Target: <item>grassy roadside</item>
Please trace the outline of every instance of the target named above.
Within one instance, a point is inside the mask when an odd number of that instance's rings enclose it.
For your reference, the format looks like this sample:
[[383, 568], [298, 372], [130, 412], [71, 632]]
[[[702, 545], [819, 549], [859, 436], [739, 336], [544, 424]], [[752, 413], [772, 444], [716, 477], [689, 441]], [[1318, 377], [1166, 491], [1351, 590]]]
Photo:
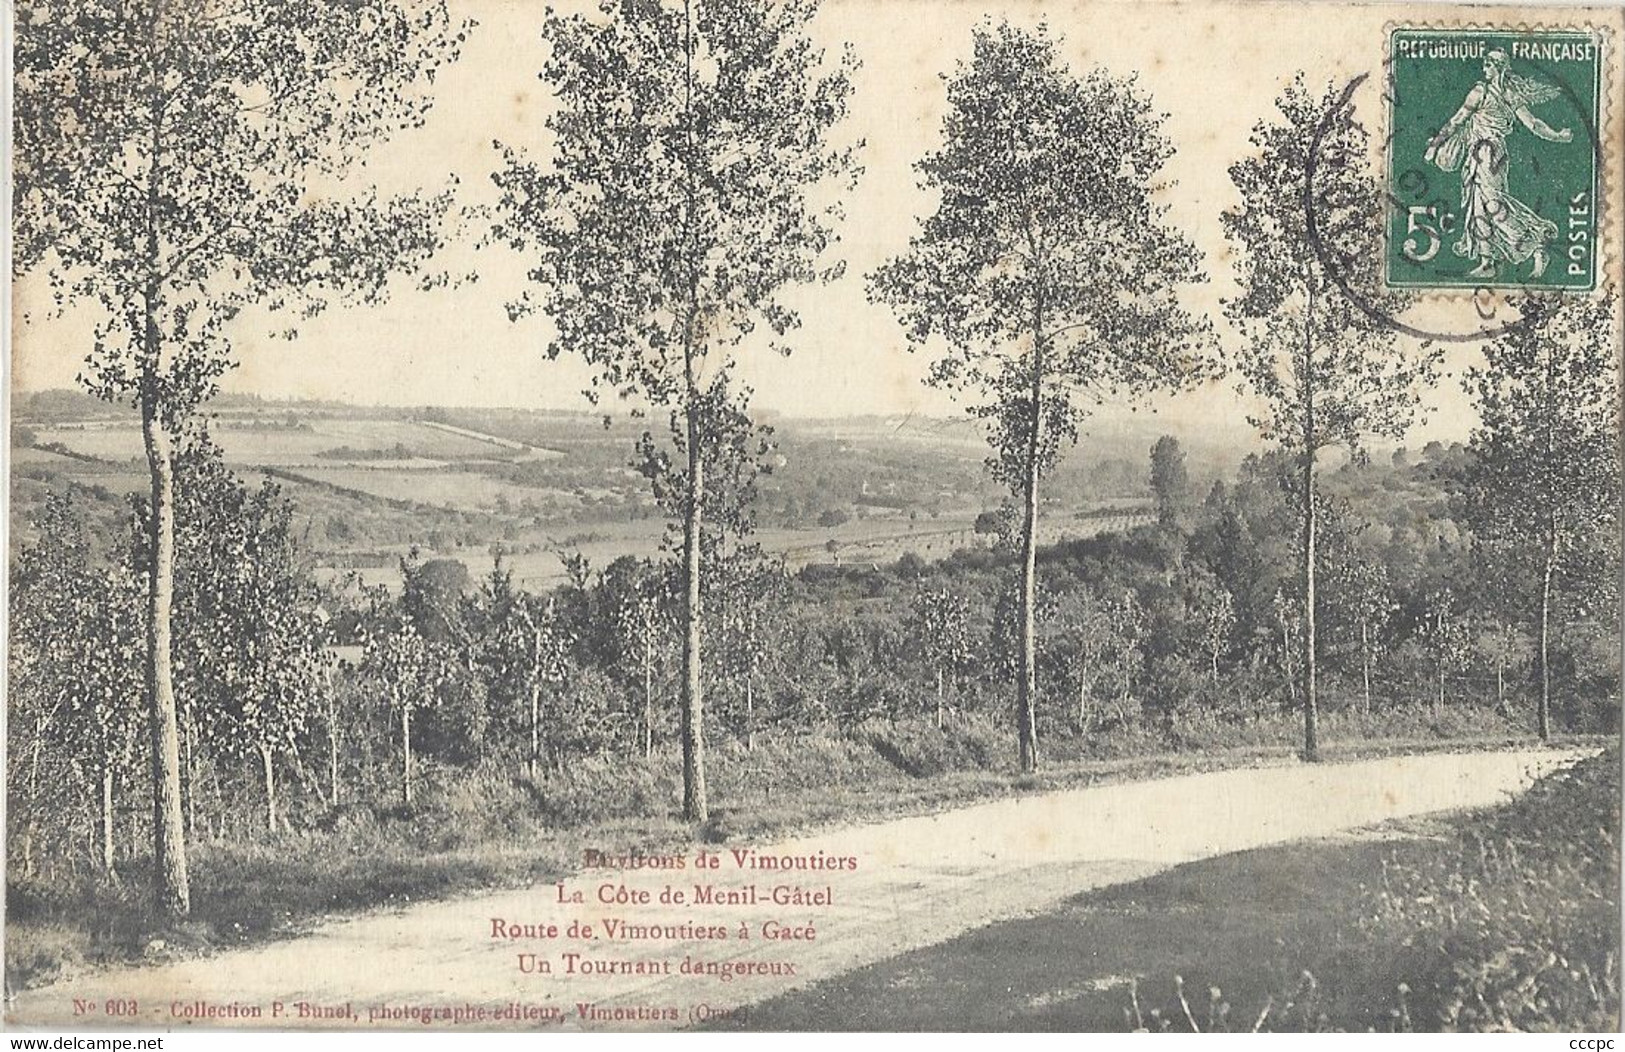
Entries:
[[741, 1029], [1112, 1031], [1519, 1030], [1615, 1032], [1619, 1024], [1619, 753], [1616, 747], [1567, 771], [1554, 772], [1511, 803], [1477, 812], [1408, 820], [1327, 839], [1252, 850], [1188, 864], [1143, 880], [1080, 895], [1045, 915], [996, 924], [742, 1010], [718, 1026]]
[[[674, 757], [582, 767], [541, 786], [498, 772], [449, 772], [414, 809], [355, 806], [331, 812], [315, 828], [237, 843], [200, 843], [192, 850], [193, 917], [181, 925], [164, 924], [146, 903], [147, 874], [139, 861], [124, 866], [119, 884], [89, 879], [7, 883], [6, 960], [8, 989], [32, 987], [105, 966], [202, 955], [267, 940], [295, 937], [327, 917], [498, 888], [548, 882], [576, 870], [587, 847], [615, 854], [680, 850], [696, 843], [777, 838], [841, 825], [936, 811], [998, 797], [1239, 767], [1297, 763], [1293, 746], [1266, 742], [1211, 750], [1090, 755], [1099, 743], [1056, 749], [1041, 774], [1024, 776], [990, 757], [996, 729], [976, 728], [976, 734], [888, 728], [835, 739], [763, 740], [754, 751], [722, 747], [713, 756], [713, 819], [701, 829], [681, 822], [675, 812]], [[1528, 738], [1502, 735], [1342, 741], [1325, 749], [1332, 761], [1428, 751], [1509, 748], [1530, 745]]]

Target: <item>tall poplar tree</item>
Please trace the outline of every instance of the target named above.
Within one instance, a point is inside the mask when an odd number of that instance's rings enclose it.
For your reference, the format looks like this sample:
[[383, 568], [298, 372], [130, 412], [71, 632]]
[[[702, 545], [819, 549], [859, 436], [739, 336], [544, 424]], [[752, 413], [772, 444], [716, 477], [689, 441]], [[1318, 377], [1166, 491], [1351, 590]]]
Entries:
[[175, 652], [184, 667], [182, 695], [190, 705], [195, 726], [210, 742], [216, 755], [257, 766], [264, 786], [266, 828], [273, 833], [278, 825], [277, 761], [295, 758], [321, 692], [328, 637], [319, 615], [320, 590], [297, 543], [293, 504], [269, 478], [255, 491], [236, 478], [223, 461], [221, 450], [203, 434], [181, 447], [176, 458], [176, 480], [180, 483]]
[[[84, 775], [97, 808], [96, 834], [103, 874], [115, 879], [116, 781], [129, 779], [140, 736], [139, 679], [142, 626], [137, 581], [120, 567], [105, 567], [92, 557], [91, 534], [70, 493], [51, 494], [35, 524], [39, 539], [20, 548], [10, 579], [11, 609], [10, 633], [15, 686], [27, 685], [14, 694], [12, 733], [18, 740], [29, 740], [22, 715], [34, 716], [33, 754], [27, 762], [28, 782], [37, 784], [44, 745]], [[22, 834], [28, 861], [40, 806], [29, 791], [29, 819]], [[14, 772], [25, 766], [14, 757]]]
[[1536, 729], [1543, 740], [1551, 735], [1551, 644], [1554, 613], [1562, 602], [1599, 611], [1617, 609], [1617, 595], [1592, 595], [1600, 583], [1617, 580], [1621, 504], [1620, 387], [1614, 319], [1615, 297], [1601, 298], [1525, 299], [1517, 306], [1522, 318], [1484, 348], [1485, 365], [1469, 371], [1464, 385], [1475, 397], [1481, 423], [1469, 440], [1472, 457], [1461, 482], [1468, 520], [1477, 538], [1510, 565], [1530, 568], [1532, 572], [1509, 575], [1508, 585], [1523, 593], [1518, 599], [1538, 626], [1535, 647], [1539, 684]]
[[[1381, 292], [1383, 205], [1371, 163], [1366, 130], [1354, 120], [1351, 108], [1330, 88], [1317, 96], [1298, 77], [1277, 99], [1278, 120], [1256, 123], [1250, 140], [1253, 151], [1229, 170], [1242, 204], [1222, 216], [1226, 234], [1235, 246], [1240, 296], [1226, 303], [1226, 313], [1244, 339], [1238, 362], [1245, 388], [1262, 404], [1250, 422], [1295, 461], [1300, 595], [1281, 598], [1302, 622], [1297, 634], [1303, 690], [1305, 759], [1318, 760], [1317, 627], [1317, 553], [1322, 516], [1315, 464], [1323, 450], [1338, 445], [1355, 447], [1368, 436], [1401, 437], [1417, 412], [1419, 391], [1431, 381], [1438, 352], [1406, 353], [1394, 330], [1366, 309], [1393, 317], [1406, 306], [1403, 298]], [[1358, 290], [1365, 306], [1351, 300], [1345, 286]]]
[[1169, 434], [1157, 439], [1150, 452], [1150, 471], [1149, 480], [1159, 525], [1170, 531], [1189, 531], [1194, 506], [1185, 454], [1178, 440]]
[[923, 187], [939, 200], [906, 251], [871, 275], [870, 297], [895, 309], [913, 347], [941, 348], [929, 381], [967, 401], [971, 412], [987, 422], [992, 473], [1018, 500], [1020, 558], [1016, 719], [1021, 769], [1037, 767], [1036, 686], [1036, 557], [1041, 479], [1078, 435], [1079, 422], [1102, 400], [1181, 386], [1202, 377], [1206, 330], [1176, 302], [1179, 288], [1203, 280], [1195, 247], [1166, 221], [1166, 207], [1157, 200], [1159, 174], [1174, 151], [1149, 100], [1131, 81], [1098, 69], [1079, 76], [1068, 70], [1050, 33], [1001, 23], [975, 29], [972, 59], [947, 81], [948, 105], [941, 147], [917, 163]]
[[20, 0], [16, 8], [14, 66], [15, 267], [20, 272], [45, 270], [58, 306], [86, 307], [100, 317], [82, 380], [95, 395], [138, 408], [150, 478], [146, 677], [153, 759], [156, 895], [164, 913], [183, 917], [191, 908], [182, 827], [176, 704], [170, 651], [175, 552], [174, 460], [177, 436], [232, 362], [230, 324], [247, 306], [289, 307], [309, 317], [337, 296], [376, 302], [393, 272], [418, 271], [439, 246], [446, 194], [325, 196], [382, 138], [420, 123], [430, 103], [424, 90], [440, 66], [455, 57], [466, 27], [453, 24], [442, 0], [284, 0], [266, 4], [223, 0]]
[[806, 34], [817, 0], [627, 0], [601, 4], [597, 17], [548, 15], [542, 30], [551, 51], [541, 75], [557, 95], [557, 110], [547, 121], [552, 150], [545, 161], [506, 147], [495, 179], [502, 193], [495, 236], [532, 259], [532, 288], [509, 307], [511, 316], [544, 313], [556, 330], [548, 356], [578, 355], [593, 367], [597, 386], [669, 413], [677, 467], [668, 471], [642, 456], [657, 493], [682, 524], [682, 735], [685, 816], [706, 820], [702, 654], [709, 473], [718, 452], [717, 425], [748, 417], [747, 399], [728, 383], [732, 365], [747, 350], [765, 345], [787, 352], [780, 340], [800, 323], [781, 297], [789, 287], [834, 279], [842, 268], [824, 259], [834, 244], [838, 207], [813, 204], [814, 187], [855, 176], [853, 148], [832, 145], [830, 133], [846, 113], [853, 57], [829, 66]]

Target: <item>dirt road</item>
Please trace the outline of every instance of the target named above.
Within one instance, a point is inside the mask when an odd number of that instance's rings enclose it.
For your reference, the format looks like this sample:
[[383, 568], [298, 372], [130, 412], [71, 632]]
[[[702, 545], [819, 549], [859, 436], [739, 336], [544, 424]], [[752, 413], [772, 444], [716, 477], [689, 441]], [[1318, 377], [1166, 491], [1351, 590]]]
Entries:
[[[993, 922], [1044, 909], [1075, 892], [1138, 878], [1191, 860], [1433, 812], [1493, 804], [1576, 752], [1533, 751], [1437, 755], [1210, 773], [1029, 796], [857, 827], [767, 845], [711, 847], [717, 868], [695, 865], [702, 848], [690, 848], [676, 869], [591, 867], [557, 885], [486, 894], [335, 921], [302, 938], [199, 960], [98, 973], [25, 993], [8, 1006], [7, 1021], [27, 1025], [182, 1027], [187, 1025], [544, 1028], [679, 1027]], [[749, 868], [763, 857], [808, 868]]]

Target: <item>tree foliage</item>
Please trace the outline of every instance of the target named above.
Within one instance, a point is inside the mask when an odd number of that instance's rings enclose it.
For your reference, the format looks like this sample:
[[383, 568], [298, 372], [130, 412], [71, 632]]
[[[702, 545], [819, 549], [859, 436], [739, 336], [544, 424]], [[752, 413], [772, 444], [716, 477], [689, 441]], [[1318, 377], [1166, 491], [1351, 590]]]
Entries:
[[426, 92], [439, 68], [456, 58], [469, 26], [453, 22], [441, 0], [390, 0], [345, 5], [305, 0], [269, 5], [148, 0], [111, 5], [95, 0], [19, 4], [15, 56], [15, 263], [19, 273], [46, 267], [57, 304], [90, 303], [103, 315], [84, 378], [92, 391], [106, 398], [151, 397], [176, 421], [207, 396], [230, 361], [228, 323], [255, 303], [312, 316], [335, 296], [370, 301], [380, 298], [392, 273], [422, 269], [442, 242], [450, 194], [347, 194], [326, 188], [364, 163], [367, 152], [390, 135], [420, 124], [431, 103]]
[[594, 368], [594, 386], [669, 412], [680, 469], [650, 433], [640, 445], [640, 465], [667, 507], [675, 503], [683, 524], [685, 813], [706, 818], [701, 633], [711, 473], [726, 508], [744, 508], [734, 469], [749, 474], [752, 441], [747, 395], [730, 382], [734, 364], [765, 323], [768, 345], [787, 353], [784, 339], [800, 320], [782, 297], [793, 286], [832, 280], [842, 267], [825, 259], [834, 245], [839, 206], [814, 204], [814, 188], [855, 178], [855, 147], [832, 144], [831, 132], [846, 113], [855, 61], [849, 51], [831, 67], [806, 35], [816, 0], [695, 0], [616, 4], [605, 1], [595, 17], [549, 14], [542, 29], [552, 51], [541, 76], [558, 92], [558, 108], [547, 120], [555, 148], [545, 162], [500, 143], [502, 162], [494, 177], [501, 194], [495, 237], [531, 259], [530, 287], [508, 306], [512, 317], [544, 312], [555, 329], [548, 356], [577, 355]]
[[319, 590], [295, 541], [292, 504], [272, 481], [252, 491], [225, 467], [218, 447], [202, 436], [182, 450], [177, 472], [183, 499], [178, 510], [177, 657], [185, 728], [204, 737], [222, 759], [254, 762], [262, 770], [268, 825], [276, 826], [275, 764], [292, 758], [312, 718], [327, 662], [327, 634]]
[[1563, 606], [1562, 618], [1581, 620], [1617, 605], [1621, 485], [1619, 368], [1612, 334], [1615, 296], [1601, 298], [1523, 299], [1520, 321], [1484, 347], [1485, 365], [1469, 371], [1464, 384], [1475, 397], [1481, 419], [1468, 446], [1474, 455], [1456, 482], [1466, 519], [1497, 565], [1528, 568], [1506, 576], [1538, 630], [1537, 658], [1541, 681], [1537, 719], [1542, 737], [1550, 732], [1550, 644], [1554, 607]]
[[1072, 75], [1047, 27], [1029, 31], [1004, 22], [975, 30], [972, 59], [947, 81], [948, 106], [941, 147], [917, 163], [922, 188], [936, 195], [937, 206], [904, 253], [870, 275], [870, 297], [893, 307], [913, 348], [937, 347], [929, 381], [967, 401], [970, 412], [986, 422], [992, 452], [987, 465], [1022, 503], [1023, 569], [1016, 713], [1021, 764], [1036, 766], [1034, 570], [1039, 481], [1078, 434], [1079, 423], [1099, 401], [1185, 385], [1205, 375], [1206, 328], [1179, 305], [1177, 292], [1202, 279], [1195, 247], [1167, 222], [1159, 173], [1174, 151], [1158, 115], [1134, 82], [1099, 69]]
[[1226, 315], [1244, 338], [1236, 364], [1244, 391], [1260, 406], [1250, 419], [1266, 440], [1277, 444], [1296, 461], [1300, 481], [1296, 496], [1301, 573], [1299, 578], [1306, 757], [1316, 758], [1316, 570], [1319, 518], [1315, 460], [1323, 449], [1339, 444], [1354, 450], [1369, 436], [1401, 437], [1417, 411], [1419, 390], [1433, 378], [1439, 352], [1410, 353], [1381, 317], [1395, 318], [1406, 304], [1402, 296], [1383, 290], [1380, 278], [1383, 201], [1370, 166], [1368, 136], [1341, 95], [1332, 86], [1317, 94], [1298, 76], [1277, 98], [1278, 119], [1258, 122], [1250, 139], [1255, 152], [1229, 169], [1243, 202], [1222, 216], [1226, 234], [1238, 250], [1235, 264], [1242, 295], [1226, 302]]
[[[1197, 379], [1204, 371], [1205, 330], [1176, 301], [1181, 287], [1203, 280], [1192, 243], [1166, 222], [1159, 173], [1174, 151], [1150, 102], [1133, 81], [1097, 69], [1076, 77], [1064, 65], [1057, 42], [1042, 25], [1034, 32], [1005, 23], [976, 30], [972, 60], [950, 79], [942, 147], [917, 163], [922, 186], [940, 199], [905, 253], [870, 276], [871, 295], [896, 310], [913, 347], [939, 346], [930, 382], [965, 397], [992, 428], [990, 467], [998, 479], [1019, 488], [1033, 458], [1025, 453], [1035, 423], [1040, 427], [1036, 463], [1047, 470], [1089, 410], [1104, 397], [1135, 397]], [[1030, 408], [1035, 384], [1042, 413], [1035, 422]]]
[[1150, 480], [1158, 521], [1165, 529], [1183, 530], [1188, 527], [1193, 508], [1193, 500], [1185, 454], [1178, 440], [1172, 436], [1164, 435], [1152, 446]]
[[[103, 871], [114, 873], [113, 821], [115, 781], [128, 781], [138, 774], [134, 761], [142, 729], [140, 653], [143, 635], [139, 583], [128, 567], [87, 558], [93, 548], [87, 526], [70, 494], [58, 494], [49, 499], [38, 524], [40, 540], [21, 548], [11, 577], [12, 617], [9, 631], [12, 657], [11, 728], [26, 739], [30, 722], [38, 746], [26, 762], [13, 768], [26, 770], [30, 797], [40, 793], [40, 749], [48, 747], [67, 761], [77, 781], [94, 788]], [[24, 833], [32, 841], [33, 828]]]
[[[86, 308], [97, 320], [81, 380], [94, 395], [139, 408], [151, 485], [147, 603], [147, 677], [154, 776], [155, 897], [170, 916], [184, 916], [191, 909], [181, 814], [180, 757], [172, 663], [175, 438], [230, 365], [230, 326], [244, 308], [257, 305], [313, 317], [335, 297], [366, 303], [382, 299], [392, 273], [422, 273], [442, 241], [450, 193], [381, 197], [375, 189], [352, 193], [333, 190], [388, 135], [420, 123], [429, 104], [426, 90], [441, 65], [455, 58], [468, 26], [453, 24], [442, 0], [374, 0], [355, 4], [305, 0], [280, 3], [56, 0], [18, 4], [13, 67], [15, 271], [44, 271], [57, 309]], [[444, 275], [425, 274], [426, 285], [445, 281]]]

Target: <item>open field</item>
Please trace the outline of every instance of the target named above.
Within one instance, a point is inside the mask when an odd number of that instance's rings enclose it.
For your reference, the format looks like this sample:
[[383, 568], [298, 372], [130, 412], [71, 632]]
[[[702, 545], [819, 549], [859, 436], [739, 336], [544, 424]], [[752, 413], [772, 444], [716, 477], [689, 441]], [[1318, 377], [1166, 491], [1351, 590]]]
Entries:
[[454, 509], [529, 509], [557, 511], [580, 506], [581, 500], [568, 492], [520, 486], [471, 471], [438, 470], [431, 464], [427, 469], [411, 468], [403, 469], [391, 464], [369, 465], [352, 464], [338, 467], [320, 467], [298, 466], [297, 476], [349, 491], [391, 501], [402, 501]]
[[[223, 409], [209, 429], [231, 466], [246, 479], [268, 470], [299, 507], [307, 549], [326, 578], [356, 567], [367, 582], [399, 585], [398, 558], [416, 545], [429, 557], [458, 559], [476, 576], [489, 569], [491, 545], [501, 542], [519, 584], [539, 589], [564, 580], [562, 551], [578, 552], [599, 568], [623, 556], [658, 556], [666, 529], [644, 479], [630, 467], [633, 439], [649, 422], [615, 418], [608, 429], [598, 414], [486, 410], [349, 410], [331, 405], [267, 404]], [[996, 506], [1001, 494], [986, 485], [981, 434], [972, 421], [877, 417], [778, 422], [775, 472], [764, 477], [755, 541], [794, 570], [816, 565], [884, 565], [910, 552], [930, 561], [992, 542], [972, 529], [977, 514]], [[129, 416], [88, 413], [75, 395], [78, 412], [22, 419], [35, 445], [14, 444], [16, 467], [49, 488], [69, 479], [116, 499], [147, 488], [139, 428]], [[1044, 545], [1146, 522], [1145, 497], [1085, 495], [1064, 469], [1049, 492], [1038, 540]], [[37, 492], [20, 493], [17, 526], [25, 537]], [[50, 444], [72, 455], [38, 447]]]
[[[387, 451], [400, 447], [419, 458], [434, 460], [500, 456], [505, 450], [485, 440], [413, 421], [363, 418], [347, 419], [311, 415], [298, 417], [294, 427], [275, 421], [221, 420], [210, 432], [225, 453], [228, 463], [245, 466], [284, 466], [334, 464], [344, 460], [322, 457], [345, 448], [365, 453]], [[139, 427], [129, 423], [97, 421], [64, 426], [35, 428], [39, 443], [59, 443], [69, 450], [106, 460], [131, 460], [143, 456]]]
[[471, 439], [527, 457], [549, 459], [564, 456], [560, 451], [533, 446], [526, 443], [436, 421], [425, 420], [420, 422], [422, 426], [434, 429], [449, 434]]
[[[992, 539], [973, 531], [974, 511], [963, 511], [913, 523], [898, 515], [875, 516], [834, 526], [799, 530], [764, 528], [752, 537], [767, 553], [782, 555], [791, 573], [808, 566], [890, 564], [909, 552], [934, 561], [959, 550], [988, 548]], [[564, 553], [580, 554], [595, 568], [603, 568], [619, 557], [651, 558], [659, 555], [667, 527], [663, 520], [650, 518], [618, 523], [599, 523], [536, 531], [522, 546], [507, 545], [503, 560], [517, 584], [531, 589], [555, 586], [565, 580]], [[1145, 523], [1147, 512], [1134, 512], [1043, 524], [1038, 533], [1040, 544], [1053, 544]], [[491, 568], [489, 546], [474, 545], [435, 552], [436, 556], [461, 561], [476, 578]], [[347, 472], [300, 472], [308, 476], [383, 492], [390, 483], [368, 477], [366, 471]], [[398, 588], [400, 575], [393, 562], [387, 565], [356, 570], [363, 582]], [[441, 476], [437, 476], [432, 487], [420, 487], [414, 492], [401, 482], [401, 498], [433, 503], [439, 501]], [[455, 483], [446, 486], [446, 492], [484, 493], [476, 482], [467, 484], [466, 492]], [[329, 566], [322, 571], [329, 576], [341, 571]], [[472, 497], [467, 501], [458, 507], [478, 506]], [[394, 554], [407, 554], [402, 546]]]

